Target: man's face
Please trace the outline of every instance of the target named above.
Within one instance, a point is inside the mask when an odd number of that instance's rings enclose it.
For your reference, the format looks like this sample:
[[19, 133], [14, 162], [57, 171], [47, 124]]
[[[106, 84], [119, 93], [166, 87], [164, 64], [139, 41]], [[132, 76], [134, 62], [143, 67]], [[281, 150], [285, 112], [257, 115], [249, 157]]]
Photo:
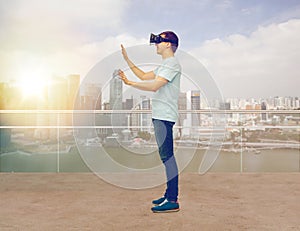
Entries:
[[[162, 43], [155, 44], [155, 45], [157, 49], [157, 54], [161, 54], [159, 55], [163, 54], [163, 52], [167, 49], [169, 42], [160, 42]], [[165, 34], [163, 34], [159, 36], [163, 37], [161, 38], [165, 38]]]

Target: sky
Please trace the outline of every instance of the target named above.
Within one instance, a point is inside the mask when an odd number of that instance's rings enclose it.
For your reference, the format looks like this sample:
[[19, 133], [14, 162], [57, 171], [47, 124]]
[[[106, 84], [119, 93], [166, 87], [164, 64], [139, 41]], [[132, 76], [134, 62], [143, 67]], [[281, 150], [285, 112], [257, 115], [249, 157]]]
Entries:
[[55, 0], [49, 1], [31, 0], [0, 1], [0, 82], [31, 80], [45, 76], [79, 74], [83, 79], [96, 63], [115, 52], [120, 50], [121, 43], [128, 47], [148, 43], [149, 34], [169, 30], [173, 30], [179, 35], [180, 41], [179, 49], [191, 55], [202, 63], [210, 74], [225, 97], [251, 97], [255, 98], [279, 96], [300, 96], [299, 92], [300, 80], [298, 65], [300, 61], [300, 0], [290, 0], [251, 0], [247, 1], [241, 0], [153, 0], [149, 1], [133, 0]]

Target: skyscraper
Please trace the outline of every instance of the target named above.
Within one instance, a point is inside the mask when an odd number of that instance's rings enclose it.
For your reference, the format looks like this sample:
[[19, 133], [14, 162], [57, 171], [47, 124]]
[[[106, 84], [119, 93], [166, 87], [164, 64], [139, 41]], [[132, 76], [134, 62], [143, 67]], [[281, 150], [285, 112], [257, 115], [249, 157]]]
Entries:
[[[0, 151], [2, 151], [1, 149], [9, 145], [11, 141], [11, 129], [5, 129], [1, 128], [0, 131]], [[7, 97], [6, 92], [7, 94], [7, 85], [4, 83], [0, 83], [0, 110], [2, 110], [6, 109], [6, 105]], [[6, 125], [5, 123], [5, 119], [3, 119], [3, 115], [1, 113], [0, 115], [0, 125]]]
[[101, 106], [102, 102], [101, 95], [102, 94], [101, 89], [101, 85], [93, 83], [89, 83], [84, 86], [84, 93], [81, 97], [81, 107], [82, 109], [93, 110], [101, 110]]
[[[110, 94], [109, 101], [111, 110], [122, 110], [122, 109], [123, 101], [122, 103], [123, 95], [122, 91], [123, 89], [123, 83], [121, 79], [119, 78], [118, 74], [118, 70], [115, 70], [112, 76], [112, 78], [110, 82]], [[121, 129], [115, 127], [126, 125], [127, 120], [125, 114], [119, 114], [113, 113], [111, 117], [111, 124], [113, 128], [114, 133], [121, 133]]]
[[[182, 92], [180, 92], [178, 102], [178, 109], [179, 111], [181, 110], [187, 110], [187, 94]], [[179, 112], [178, 125], [180, 127], [182, 127], [184, 124], [184, 120], [188, 118], [187, 117], [186, 113], [181, 113]], [[179, 128], [179, 137], [183, 136], [182, 135], [182, 130], [183, 129]]]
[[[267, 118], [267, 114], [266, 113], [262, 113], [261, 115], [261, 119], [264, 121], [265, 121], [269, 118]], [[267, 108], [266, 102], [262, 102], [261, 105], [261, 110], [266, 110]]]
[[[200, 110], [200, 91], [198, 90], [194, 90], [192, 91], [191, 92], [191, 109], [194, 110]], [[192, 126], [199, 126], [200, 124], [200, 115], [196, 114], [197, 113], [193, 113], [192, 116]]]
[[118, 70], [115, 70], [113, 74], [113, 76], [110, 82], [110, 101], [109, 99], [111, 109], [114, 110], [121, 110], [122, 108], [122, 92], [123, 88], [122, 81], [117, 74]]
[[133, 97], [129, 99], [126, 99], [123, 105], [123, 109], [126, 110], [132, 110], [133, 108]]
[[[149, 131], [149, 128], [144, 128], [146, 127], [150, 127], [151, 121], [151, 115], [146, 113], [142, 113], [140, 116], [140, 124], [142, 127], [141, 131]], [[141, 96], [140, 97], [140, 105], [141, 105], [140, 109], [145, 110], [150, 110], [151, 108], [150, 103], [150, 99], [146, 97], [148, 96], [143, 95]]]
[[[52, 78], [52, 82], [53, 83], [48, 86], [48, 109], [53, 110], [66, 110], [67, 108], [68, 96], [66, 93], [68, 88], [68, 84], [66, 78], [56, 76]], [[67, 120], [67, 118], [66, 114], [58, 114], [54, 113], [49, 115], [49, 125], [52, 126], [56, 126], [65, 125]], [[50, 139], [57, 140], [59, 139], [57, 130], [59, 128], [50, 128], [49, 133]], [[62, 128], [58, 130], [61, 134], [65, 132], [67, 130]], [[38, 125], [42, 123], [46, 120], [42, 118], [38, 121]]]
[[[67, 109], [71, 110], [74, 109], [75, 104], [79, 105], [79, 95], [80, 79], [80, 75], [78, 75], [72, 74], [74, 75], [69, 75], [66, 77], [67, 81], [67, 88], [68, 98]], [[75, 101], [78, 100], [78, 102]]]
[[48, 109], [53, 110], [66, 110], [67, 106], [68, 95], [66, 94], [68, 91], [68, 82], [65, 78], [56, 76], [52, 78], [52, 85], [51, 83], [48, 87]]

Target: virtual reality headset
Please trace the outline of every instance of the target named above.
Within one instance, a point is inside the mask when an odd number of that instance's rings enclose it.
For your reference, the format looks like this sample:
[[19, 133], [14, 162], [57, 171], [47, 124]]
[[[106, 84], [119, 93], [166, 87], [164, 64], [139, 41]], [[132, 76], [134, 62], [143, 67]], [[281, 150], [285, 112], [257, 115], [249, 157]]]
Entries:
[[156, 35], [152, 33], [150, 35], [150, 44], [158, 44], [162, 42], [168, 42], [178, 45], [178, 41], [176, 41], [166, 38], [161, 37], [161, 34], [157, 35]]

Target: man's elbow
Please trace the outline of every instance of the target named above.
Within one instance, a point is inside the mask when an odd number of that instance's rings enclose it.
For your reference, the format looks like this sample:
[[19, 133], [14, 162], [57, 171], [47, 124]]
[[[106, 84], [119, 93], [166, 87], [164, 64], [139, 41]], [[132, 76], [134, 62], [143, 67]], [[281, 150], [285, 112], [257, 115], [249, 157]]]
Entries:
[[150, 89], [152, 92], [156, 92], [160, 87], [156, 86], [154, 86]]
[[148, 78], [147, 73], [145, 73], [141, 75], [140, 78], [143, 82], [144, 81], [149, 80], [149, 76]]

